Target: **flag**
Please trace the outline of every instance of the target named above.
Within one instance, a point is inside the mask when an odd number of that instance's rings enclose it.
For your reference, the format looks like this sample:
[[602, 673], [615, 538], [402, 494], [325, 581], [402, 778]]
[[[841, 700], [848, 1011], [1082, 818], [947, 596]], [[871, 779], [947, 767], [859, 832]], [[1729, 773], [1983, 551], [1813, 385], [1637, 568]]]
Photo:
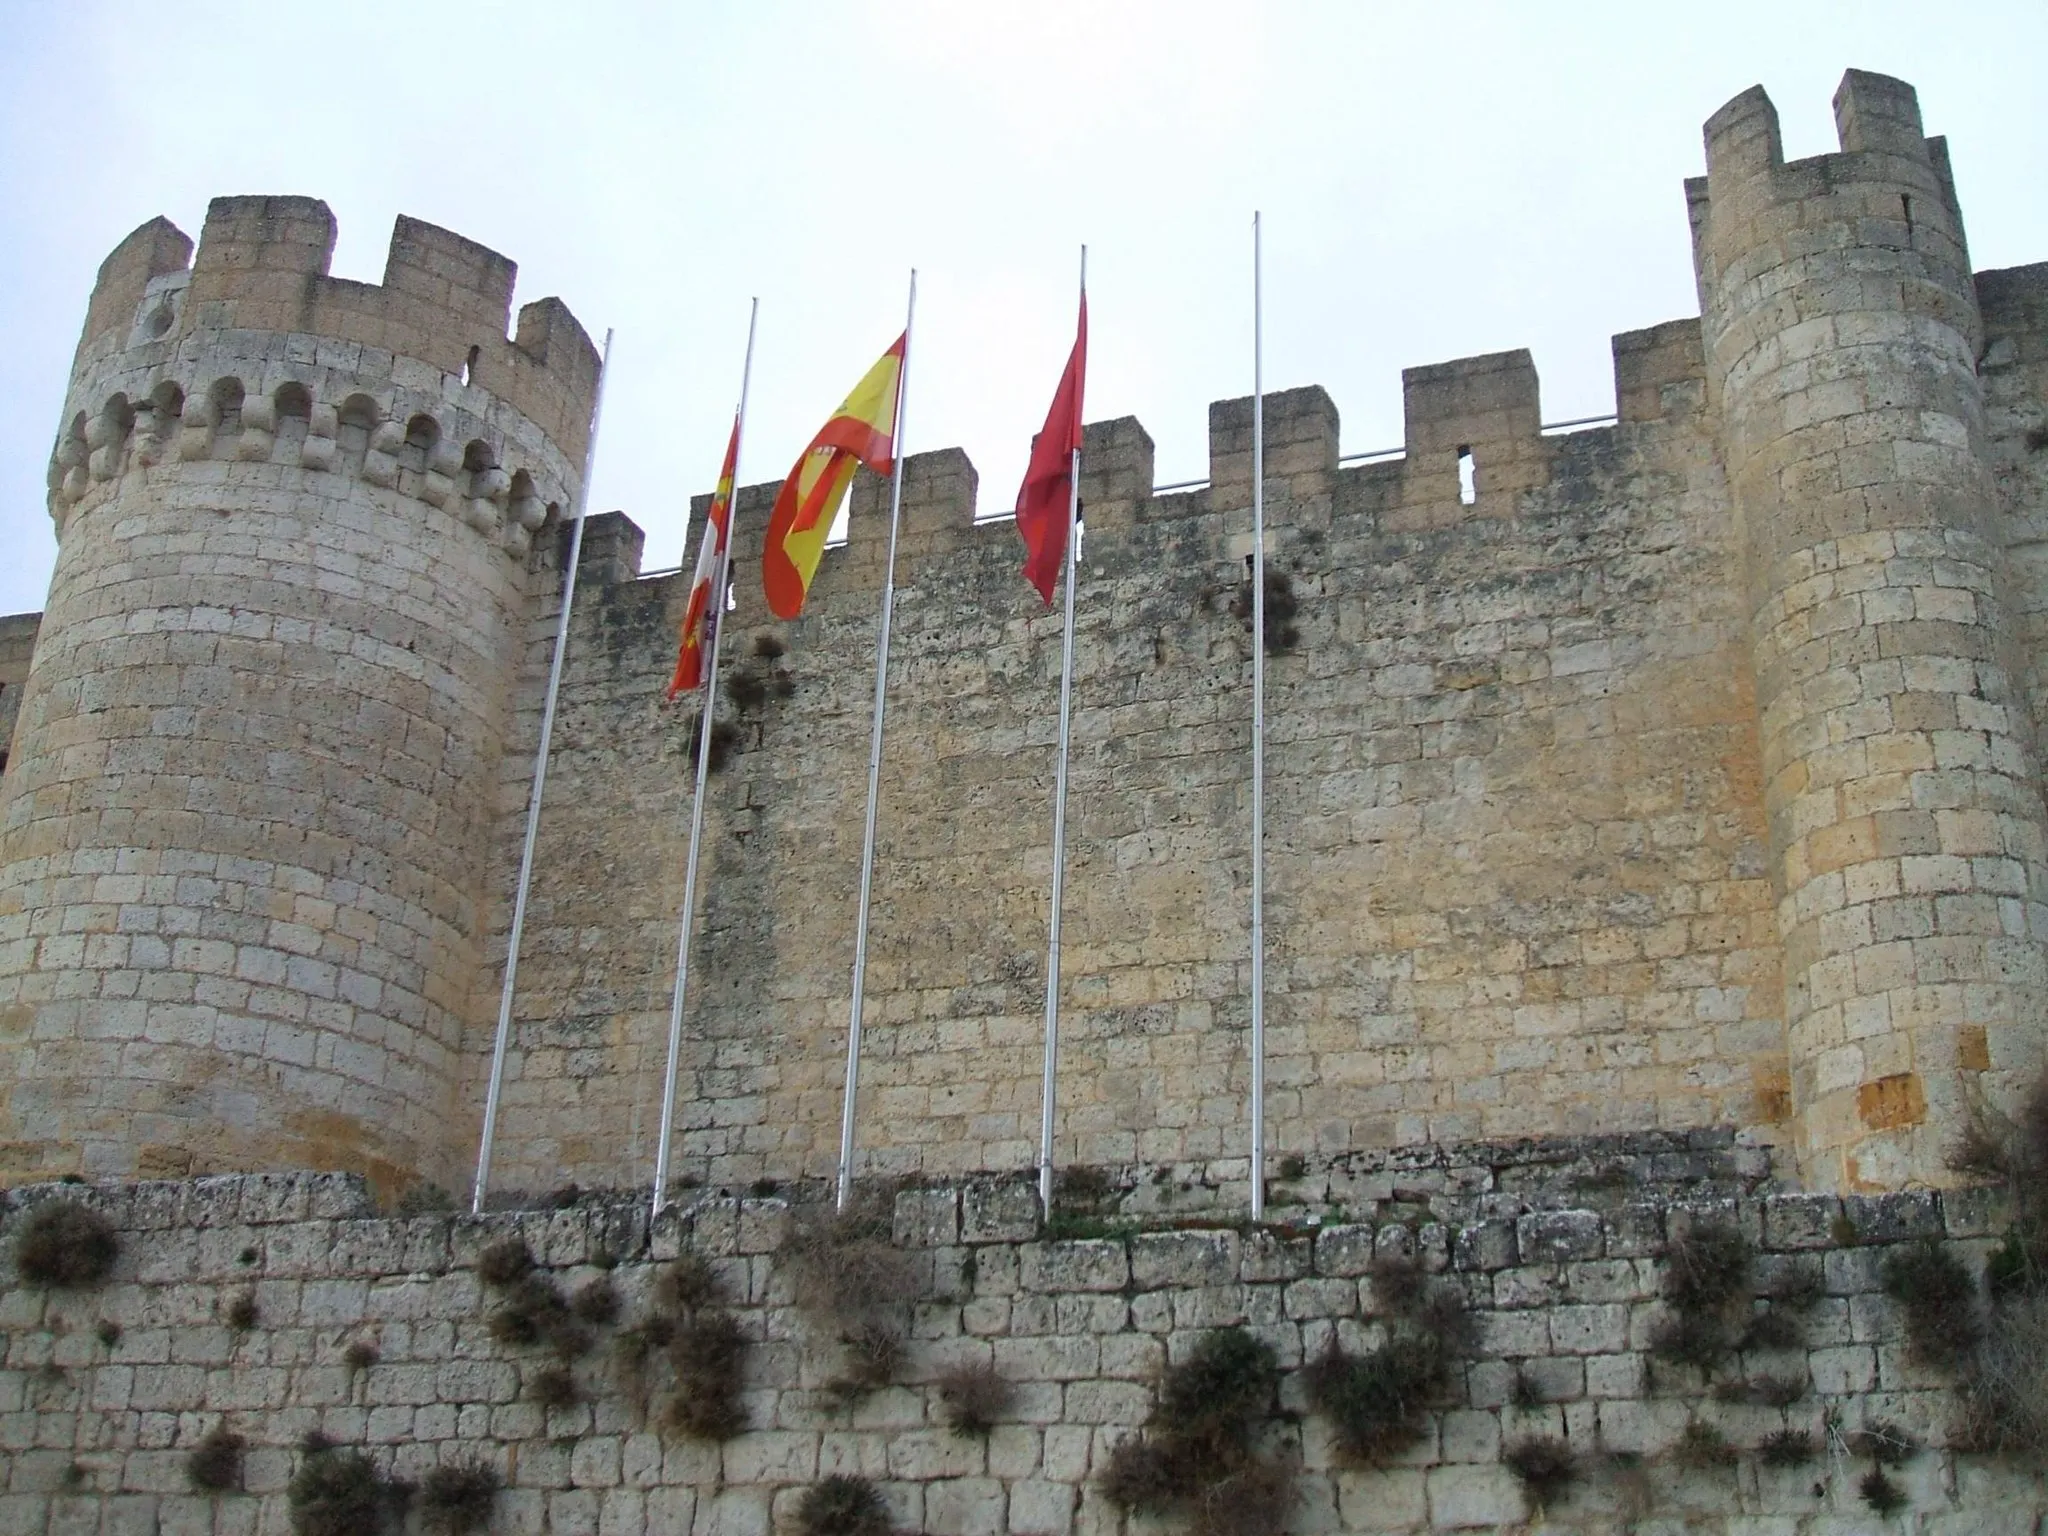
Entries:
[[1082, 446], [1087, 336], [1086, 292], [1081, 297], [1076, 339], [1044, 425], [1034, 442], [1016, 510], [1017, 529], [1028, 550], [1023, 573], [1050, 606], [1065, 556], [1071, 515], [1073, 454]]
[[794, 619], [801, 611], [830, 530], [858, 463], [886, 476], [893, 470], [899, 382], [907, 351], [907, 330], [877, 361], [808, 446], [779, 491], [768, 528], [762, 563], [764, 590], [771, 610], [782, 619]]
[[702, 685], [713, 632], [722, 612], [721, 595], [712, 593], [727, 547], [740, 429], [737, 415], [717, 484], [707, 515], [696, 568], [681, 629], [678, 661], [665, 697], [672, 701], [679, 694]]

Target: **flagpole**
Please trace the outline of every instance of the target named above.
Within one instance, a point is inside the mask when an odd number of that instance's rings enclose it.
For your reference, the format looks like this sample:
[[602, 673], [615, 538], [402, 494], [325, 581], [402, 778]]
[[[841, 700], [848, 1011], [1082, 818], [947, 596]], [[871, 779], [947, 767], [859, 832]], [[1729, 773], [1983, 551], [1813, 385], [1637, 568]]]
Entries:
[[[1053, 1192], [1053, 1162], [1066, 813], [1068, 785], [1072, 683], [1074, 664], [1075, 605], [1081, 450], [1078, 442], [1072, 450], [1070, 466], [1070, 504], [1064, 556], [1064, 607], [1048, 943], [1041, 1128], [1038, 1182], [1042, 1213], [1051, 1218]], [[1080, 259], [1080, 291], [1085, 305], [1087, 249], [1083, 244]]]
[[911, 269], [902, 361], [898, 373], [893, 432], [894, 458], [891, 485], [889, 535], [878, 633], [876, 674], [859, 899], [835, 1206], [844, 1211], [851, 1195], [854, 1131], [880, 774], [896, 560], [904, 476], [905, 410], [907, 399], [908, 362], [916, 296], [916, 270]]
[[697, 758], [678, 945], [676, 978], [672, 995], [650, 1216], [659, 1217], [666, 1201], [673, 1138], [677, 1081], [690, 952], [693, 935], [700, 848], [712, 748], [718, 660], [726, 626], [733, 523], [739, 484], [739, 456], [743, 442], [758, 310], [758, 296], [752, 300], [741, 390], [734, 429], [733, 472], [727, 508], [727, 533], [716, 566], [709, 609], [710, 638], [698, 718]]
[[1263, 1220], [1265, 1204], [1264, 880], [1263, 875], [1264, 813], [1265, 633], [1264, 459], [1262, 351], [1262, 251], [1260, 214], [1254, 213], [1254, 401], [1252, 442], [1253, 588], [1253, 657], [1251, 831], [1251, 1159], [1251, 1218]]
[[472, 1214], [480, 1213], [487, 1188], [508, 1048], [517, 971], [554, 722], [574, 600], [591, 480], [593, 474], [614, 333], [608, 328], [598, 367], [583, 472], [574, 500], [574, 518], [563, 581], [563, 590], [544, 702], [519, 869], [472, 1198]]

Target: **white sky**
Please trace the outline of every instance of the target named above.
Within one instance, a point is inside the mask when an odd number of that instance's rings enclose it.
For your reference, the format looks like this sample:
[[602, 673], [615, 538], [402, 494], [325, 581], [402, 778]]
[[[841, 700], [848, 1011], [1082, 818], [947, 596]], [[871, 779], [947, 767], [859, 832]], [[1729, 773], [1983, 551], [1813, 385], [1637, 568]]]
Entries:
[[1206, 403], [1250, 392], [1250, 211], [1265, 212], [1268, 388], [1320, 382], [1338, 401], [1346, 453], [1399, 444], [1401, 367], [1528, 345], [1542, 374], [1546, 421], [1612, 410], [1609, 334], [1697, 312], [1680, 179], [1702, 170], [1699, 124], [1728, 98], [1761, 81], [1779, 106], [1790, 157], [1834, 149], [1830, 96], [1847, 65], [1897, 74], [1917, 85], [1929, 131], [1948, 135], [1977, 267], [2048, 261], [2048, 4], [2016, 3], [1483, 5], [990, 3], [500, 4], [159, 5], [0, 0], [0, 518], [0, 613], [40, 608], [54, 554], [43, 484], [71, 355], [98, 262], [129, 229], [162, 212], [195, 238], [212, 195], [292, 192], [326, 199], [341, 225], [335, 274], [377, 281], [394, 215], [404, 211], [489, 245], [520, 263], [517, 303], [559, 293], [592, 333], [619, 332], [592, 506], [625, 509], [649, 531], [648, 567], [680, 561], [688, 497], [713, 481], [737, 390], [749, 295], [763, 304], [743, 483], [775, 479], [900, 326], [907, 268], [922, 273], [906, 426], [909, 451], [963, 445], [980, 470], [983, 514], [1008, 507], [1071, 338], [1077, 244], [1091, 245], [1091, 420], [1135, 413], [1155, 438], [1162, 482], [1206, 474]]

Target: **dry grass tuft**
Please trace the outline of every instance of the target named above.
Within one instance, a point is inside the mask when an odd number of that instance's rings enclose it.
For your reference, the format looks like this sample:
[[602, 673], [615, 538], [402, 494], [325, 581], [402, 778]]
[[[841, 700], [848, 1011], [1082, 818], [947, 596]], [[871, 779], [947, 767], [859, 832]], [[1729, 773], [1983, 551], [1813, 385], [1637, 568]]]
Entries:
[[686, 1313], [715, 1302], [719, 1294], [718, 1278], [709, 1262], [696, 1252], [686, 1252], [666, 1266], [656, 1281], [655, 1304], [665, 1312]]
[[381, 1356], [376, 1344], [363, 1340], [351, 1341], [343, 1353], [344, 1363], [351, 1372], [360, 1372], [377, 1364]]
[[1125, 1512], [1184, 1516], [1192, 1530], [1214, 1536], [1260, 1536], [1279, 1528], [1269, 1522], [1285, 1518], [1293, 1473], [1288, 1466], [1258, 1453], [1256, 1438], [1273, 1413], [1279, 1372], [1272, 1348], [1239, 1327], [1204, 1335], [1186, 1359], [1167, 1370], [1144, 1437], [1125, 1440], [1114, 1449], [1098, 1481], [1106, 1497]]
[[1689, 1421], [1670, 1451], [1671, 1458], [1679, 1465], [1698, 1470], [1732, 1466], [1737, 1460], [1737, 1450], [1717, 1426], [1699, 1419]]
[[20, 1278], [29, 1285], [46, 1288], [79, 1288], [98, 1285], [109, 1276], [119, 1252], [119, 1239], [109, 1219], [94, 1209], [66, 1200], [52, 1200], [36, 1206], [23, 1220], [15, 1245], [15, 1265]]
[[185, 1469], [188, 1482], [195, 1491], [220, 1493], [240, 1484], [245, 1443], [241, 1436], [231, 1431], [224, 1423], [215, 1426], [187, 1455]]
[[535, 1267], [534, 1257], [524, 1241], [515, 1237], [508, 1237], [486, 1248], [478, 1257], [476, 1271], [480, 1280], [492, 1289], [506, 1289], [524, 1279]]
[[428, 1473], [421, 1483], [418, 1500], [423, 1528], [455, 1536], [465, 1536], [487, 1529], [501, 1481], [497, 1470], [485, 1462], [473, 1461], [440, 1465]]
[[834, 1475], [823, 1478], [806, 1490], [795, 1511], [795, 1526], [798, 1536], [890, 1536], [892, 1526], [886, 1505], [873, 1483], [858, 1476]]
[[563, 1364], [555, 1363], [543, 1367], [532, 1373], [526, 1381], [526, 1395], [532, 1401], [547, 1409], [558, 1409], [572, 1406], [580, 1401], [582, 1395], [572, 1370]]
[[260, 1306], [253, 1290], [245, 1290], [232, 1299], [224, 1310], [224, 1321], [233, 1331], [245, 1333], [254, 1330], [260, 1322]]
[[1965, 1364], [1980, 1336], [1976, 1285], [1968, 1270], [1948, 1251], [1932, 1240], [1895, 1250], [1885, 1259], [1881, 1272], [1884, 1289], [1904, 1310], [1910, 1354], [1923, 1363], [1954, 1369]]
[[1903, 1508], [1908, 1503], [1904, 1491], [1888, 1477], [1882, 1467], [1874, 1467], [1859, 1480], [1858, 1491], [1864, 1502], [1879, 1516], [1888, 1516]]
[[990, 1362], [958, 1365], [938, 1377], [936, 1387], [947, 1423], [954, 1433], [966, 1436], [986, 1435], [1010, 1409], [1016, 1396], [1014, 1384], [1000, 1374]]
[[1790, 1428], [1784, 1428], [1767, 1434], [1758, 1444], [1758, 1459], [1765, 1466], [1783, 1468], [1809, 1464], [1819, 1452], [1816, 1437], [1809, 1431]]
[[576, 1290], [570, 1300], [570, 1312], [581, 1322], [595, 1326], [607, 1326], [616, 1321], [622, 1308], [616, 1287], [607, 1276], [598, 1276], [588, 1281]]
[[1580, 1476], [1579, 1460], [1566, 1442], [1550, 1436], [1529, 1436], [1516, 1441], [1504, 1450], [1502, 1460], [1521, 1484], [1526, 1495], [1538, 1511], [1546, 1511], [1568, 1493]]
[[406, 1503], [405, 1489], [386, 1478], [362, 1452], [328, 1449], [308, 1454], [286, 1490], [291, 1523], [298, 1536], [375, 1536]]

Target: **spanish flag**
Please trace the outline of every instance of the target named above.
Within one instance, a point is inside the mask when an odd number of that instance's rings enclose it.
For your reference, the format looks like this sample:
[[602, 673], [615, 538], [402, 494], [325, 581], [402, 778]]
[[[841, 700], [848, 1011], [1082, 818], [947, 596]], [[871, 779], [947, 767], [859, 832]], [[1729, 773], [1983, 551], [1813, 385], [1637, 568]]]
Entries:
[[672, 701], [681, 693], [703, 685], [711, 636], [722, 610], [714, 600], [713, 588], [726, 555], [740, 430], [737, 414], [717, 484], [707, 515], [692, 586], [681, 627], [678, 661], [665, 697]]
[[807, 447], [781, 488], [770, 518], [762, 560], [764, 591], [771, 610], [782, 619], [794, 619], [801, 611], [828, 535], [858, 463], [884, 476], [893, 471], [899, 384], [907, 347], [907, 331], [884, 353]]

